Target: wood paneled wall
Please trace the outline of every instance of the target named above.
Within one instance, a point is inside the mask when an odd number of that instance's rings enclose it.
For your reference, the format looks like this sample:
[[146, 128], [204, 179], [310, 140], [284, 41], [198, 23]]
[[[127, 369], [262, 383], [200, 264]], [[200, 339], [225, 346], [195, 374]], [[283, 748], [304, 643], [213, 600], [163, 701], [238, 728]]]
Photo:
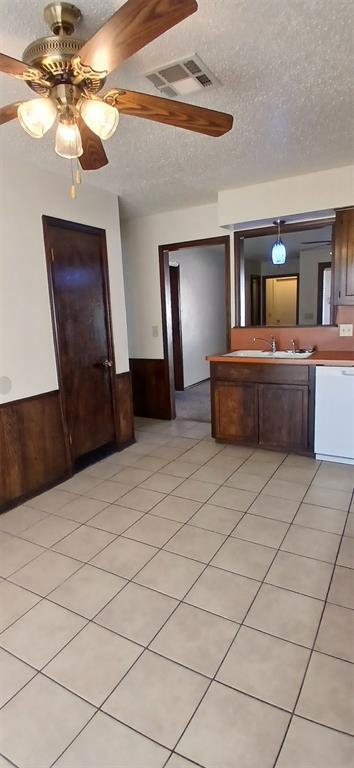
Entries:
[[120, 449], [134, 442], [134, 417], [131, 376], [130, 372], [116, 374], [116, 428], [117, 444]]
[[0, 406], [0, 510], [5, 508], [15, 501], [21, 501], [70, 475], [70, 464], [65, 442], [63, 424], [58, 390], [6, 404]]
[[[39, 493], [69, 477], [72, 472], [64, 421], [62, 417], [59, 390], [0, 405], [0, 511], [7, 509]], [[134, 442], [134, 419], [130, 371], [116, 375], [115, 379], [116, 417], [115, 427], [117, 448], [119, 450]]]
[[169, 374], [167, 365], [165, 359], [139, 359], [135, 358], [130, 360], [130, 366], [132, 378], [132, 383], [134, 410], [135, 415], [149, 418], [170, 419], [169, 389]]

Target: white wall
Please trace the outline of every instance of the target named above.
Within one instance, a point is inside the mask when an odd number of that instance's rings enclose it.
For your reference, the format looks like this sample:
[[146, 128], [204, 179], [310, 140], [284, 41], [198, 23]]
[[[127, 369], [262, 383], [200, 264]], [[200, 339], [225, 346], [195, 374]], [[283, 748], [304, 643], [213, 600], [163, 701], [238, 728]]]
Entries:
[[0, 263], [0, 377], [7, 376], [13, 384], [8, 394], [0, 396], [0, 402], [7, 402], [52, 390], [58, 387], [48, 289], [42, 225], [42, 214], [99, 227], [106, 230], [111, 294], [113, 332], [117, 371], [122, 372], [129, 369], [118, 203], [117, 197], [88, 186], [84, 179], [76, 200], [71, 200], [68, 194], [69, 176], [65, 177], [37, 169], [30, 165], [11, 163], [1, 157], [0, 164], [0, 222], [1, 240]]
[[298, 257], [293, 257], [295, 258], [288, 259], [284, 265], [275, 265], [271, 262], [267, 261], [261, 261], [261, 276], [272, 276], [276, 277], [280, 275], [294, 274], [299, 273], [300, 266]]
[[318, 264], [322, 262], [331, 262], [331, 257], [329, 253], [330, 248], [320, 248], [316, 249], [311, 249], [300, 251], [300, 281], [299, 304], [299, 325], [317, 325], [317, 320], [318, 281]]
[[261, 226], [278, 217], [285, 218], [289, 221], [296, 219], [300, 220], [312, 218], [310, 212], [321, 212], [330, 214], [333, 208], [353, 205], [354, 199], [354, 166], [346, 166], [322, 171], [275, 180], [259, 184], [220, 191], [218, 195], [218, 222], [220, 226], [243, 228], [248, 224], [257, 222], [257, 226]]
[[[333, 215], [333, 208], [354, 204], [353, 166], [322, 171], [219, 192], [218, 203], [167, 212], [150, 216], [130, 219], [122, 223], [122, 237], [130, 357], [153, 358], [163, 358], [163, 348], [161, 330], [161, 307], [158, 254], [158, 245], [223, 235], [229, 229], [245, 227], [249, 221], [249, 228], [269, 222], [278, 216], [284, 217], [288, 220], [317, 218], [311, 212]], [[234, 285], [233, 236], [231, 236], [231, 322], [234, 326]], [[153, 326], [157, 326], [159, 337], [153, 338]], [[244, 314], [244, 305], [240, 309]]]
[[[217, 226], [217, 204], [207, 205], [177, 210], [150, 216], [135, 218], [122, 222], [122, 235], [124, 274], [126, 296], [129, 348], [129, 356], [135, 358], [163, 358], [161, 307], [158, 246], [199, 239], [225, 235], [224, 231]], [[233, 240], [231, 236], [231, 260], [232, 312], [234, 307]], [[158, 337], [153, 337], [153, 325], [158, 327]], [[234, 324], [234, 315], [231, 322]]]
[[208, 246], [181, 250], [171, 253], [170, 263], [179, 264], [180, 268], [180, 300], [182, 335], [184, 386], [186, 387], [209, 378], [209, 364], [205, 359], [206, 355], [225, 350], [226, 329], [225, 314], [225, 283], [224, 250], [223, 246]]

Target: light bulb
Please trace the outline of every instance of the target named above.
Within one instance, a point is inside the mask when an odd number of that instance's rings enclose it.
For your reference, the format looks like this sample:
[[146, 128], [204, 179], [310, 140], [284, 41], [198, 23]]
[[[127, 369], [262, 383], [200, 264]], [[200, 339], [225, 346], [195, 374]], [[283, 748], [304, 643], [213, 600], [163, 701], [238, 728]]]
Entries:
[[86, 99], [82, 101], [80, 112], [81, 110], [81, 115], [88, 127], [103, 140], [110, 138], [117, 128], [119, 120], [119, 113], [117, 109], [101, 100], [93, 99]]
[[37, 98], [35, 99], [21, 103], [18, 108], [18, 118], [22, 127], [28, 134], [34, 138], [41, 138], [52, 126], [56, 118], [57, 112], [56, 106], [50, 98]]
[[274, 244], [272, 248], [272, 260], [273, 264], [277, 265], [281, 265], [285, 263], [286, 259], [286, 248], [280, 237]]
[[80, 133], [77, 125], [75, 122], [69, 123], [61, 122], [60, 120], [56, 133], [55, 152], [62, 157], [69, 159], [77, 158], [83, 154], [83, 150]]

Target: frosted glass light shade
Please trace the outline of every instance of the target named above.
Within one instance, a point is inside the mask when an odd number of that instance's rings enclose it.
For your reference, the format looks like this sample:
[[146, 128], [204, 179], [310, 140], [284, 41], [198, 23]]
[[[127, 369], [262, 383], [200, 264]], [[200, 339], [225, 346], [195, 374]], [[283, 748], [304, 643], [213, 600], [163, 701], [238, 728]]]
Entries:
[[37, 98], [20, 104], [17, 112], [19, 121], [23, 129], [33, 138], [41, 138], [52, 126], [55, 120], [57, 113], [56, 106], [50, 98]]
[[72, 159], [77, 158], [83, 154], [83, 150], [80, 132], [76, 123], [69, 123], [59, 122], [56, 134], [55, 152], [63, 158]]
[[119, 113], [117, 109], [108, 104], [103, 101], [94, 99], [84, 99], [81, 105], [81, 115], [87, 125], [100, 139], [105, 140], [111, 137], [117, 128], [119, 120]]
[[286, 249], [284, 244], [280, 238], [274, 243], [272, 249], [272, 260], [273, 264], [277, 265], [281, 265], [285, 263], [286, 259]]

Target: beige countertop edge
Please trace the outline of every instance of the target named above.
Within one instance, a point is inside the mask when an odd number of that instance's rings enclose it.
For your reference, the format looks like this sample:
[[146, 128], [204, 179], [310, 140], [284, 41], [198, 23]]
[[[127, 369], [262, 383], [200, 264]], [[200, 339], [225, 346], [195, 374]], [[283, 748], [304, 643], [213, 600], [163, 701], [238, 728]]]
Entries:
[[271, 358], [247, 357], [228, 357], [227, 353], [208, 356], [206, 359], [210, 362], [235, 363], [238, 364], [268, 364], [272, 365], [276, 364], [285, 365], [321, 365], [344, 366], [354, 366], [354, 352], [327, 351], [319, 352], [314, 352], [311, 357], [299, 359]]

